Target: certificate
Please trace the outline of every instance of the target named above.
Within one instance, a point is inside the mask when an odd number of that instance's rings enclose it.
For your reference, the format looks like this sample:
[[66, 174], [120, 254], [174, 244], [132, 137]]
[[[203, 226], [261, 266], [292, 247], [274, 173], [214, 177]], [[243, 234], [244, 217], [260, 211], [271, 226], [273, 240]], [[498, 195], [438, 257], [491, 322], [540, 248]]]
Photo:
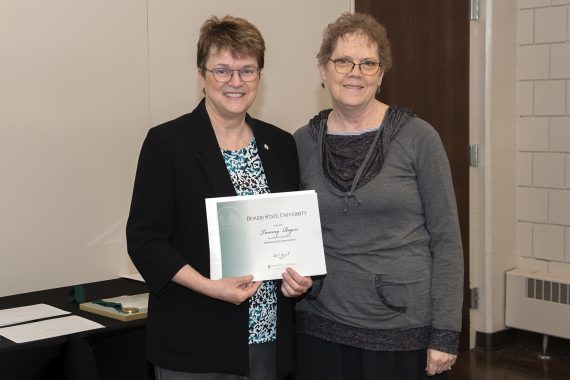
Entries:
[[291, 267], [303, 276], [321, 275], [326, 273], [317, 195], [313, 190], [292, 192], [213, 198], [206, 199], [206, 205], [210, 251], [210, 279], [217, 279], [252, 274], [255, 281], [281, 279], [286, 267]]

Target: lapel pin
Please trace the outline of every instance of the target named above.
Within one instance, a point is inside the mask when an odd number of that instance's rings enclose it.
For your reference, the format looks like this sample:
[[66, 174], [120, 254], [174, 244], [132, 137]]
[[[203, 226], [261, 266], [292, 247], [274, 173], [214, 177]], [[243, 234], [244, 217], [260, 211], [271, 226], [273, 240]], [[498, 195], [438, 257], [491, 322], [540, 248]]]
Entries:
[[264, 144], [264, 148], [267, 150], [269, 150], [269, 146], [266, 144]]

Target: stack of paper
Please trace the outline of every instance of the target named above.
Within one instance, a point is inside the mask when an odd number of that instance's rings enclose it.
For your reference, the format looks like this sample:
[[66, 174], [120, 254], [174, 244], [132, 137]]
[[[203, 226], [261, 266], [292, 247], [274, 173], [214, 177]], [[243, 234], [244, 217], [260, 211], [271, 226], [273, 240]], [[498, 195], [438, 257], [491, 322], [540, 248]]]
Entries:
[[[21, 343], [61, 336], [94, 329], [103, 328], [104, 326], [84, 318], [76, 316], [57, 317], [71, 313], [45, 304], [37, 304], [28, 306], [2, 310], [0, 310], [0, 326], [10, 326], [0, 328], [0, 335], [16, 343]], [[51, 319], [39, 320], [45, 318], [53, 318]]]

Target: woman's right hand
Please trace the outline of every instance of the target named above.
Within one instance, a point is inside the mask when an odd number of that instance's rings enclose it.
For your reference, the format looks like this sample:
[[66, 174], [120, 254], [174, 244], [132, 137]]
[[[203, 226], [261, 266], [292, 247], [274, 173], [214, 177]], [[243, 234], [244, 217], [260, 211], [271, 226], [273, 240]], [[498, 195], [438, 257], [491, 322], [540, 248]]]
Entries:
[[257, 290], [261, 285], [261, 281], [253, 282], [253, 275], [248, 275], [237, 277], [232, 277], [215, 280], [211, 280], [203, 276], [189, 265], [184, 265], [175, 275], [172, 279], [173, 282], [186, 287], [198, 293], [237, 305], [241, 304], [255, 294]]
[[217, 280], [212, 280], [206, 279], [209, 283], [204, 294], [214, 298], [238, 305], [247, 300], [254, 295], [262, 283], [261, 281], [253, 282], [253, 275], [247, 275], [245, 276], [224, 278]]

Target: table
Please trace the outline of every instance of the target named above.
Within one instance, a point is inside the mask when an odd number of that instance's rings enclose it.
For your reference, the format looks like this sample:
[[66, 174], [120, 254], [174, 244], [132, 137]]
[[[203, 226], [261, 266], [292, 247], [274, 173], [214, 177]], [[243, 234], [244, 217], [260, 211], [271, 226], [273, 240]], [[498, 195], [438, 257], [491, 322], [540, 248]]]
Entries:
[[[139, 380], [154, 379], [152, 367], [146, 360], [145, 331], [146, 319], [125, 322], [79, 310], [79, 305], [73, 301], [69, 295], [71, 286], [2, 297], [0, 297], [0, 309], [43, 303], [62, 309], [104, 325], [106, 328], [26, 343], [16, 344], [0, 336], [0, 379], [28, 380], [44, 379], [125, 380], [134, 379]], [[123, 278], [84, 284], [86, 301], [123, 295], [140, 294], [148, 291], [146, 284]]]

